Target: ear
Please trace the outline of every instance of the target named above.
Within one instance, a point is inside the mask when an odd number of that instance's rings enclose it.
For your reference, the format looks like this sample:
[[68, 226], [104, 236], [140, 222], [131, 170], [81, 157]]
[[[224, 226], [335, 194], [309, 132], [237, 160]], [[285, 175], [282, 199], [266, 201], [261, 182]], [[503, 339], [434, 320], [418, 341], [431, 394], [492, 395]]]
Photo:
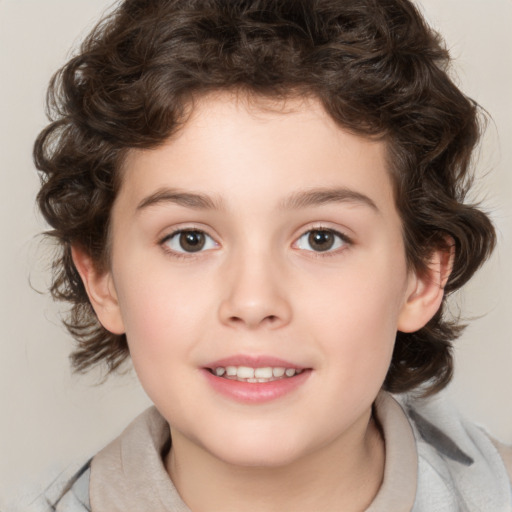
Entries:
[[110, 271], [99, 272], [91, 258], [85, 251], [73, 245], [71, 250], [72, 258], [76, 268], [82, 280], [92, 306], [100, 322], [104, 328], [114, 334], [122, 334], [125, 332], [116, 292]]
[[414, 332], [424, 327], [439, 309], [442, 303], [444, 295], [444, 288], [452, 270], [454, 257], [454, 243], [448, 243], [446, 249], [439, 249], [434, 251], [429, 262], [427, 270], [421, 275], [414, 271], [410, 273], [408, 287], [406, 294], [406, 301], [402, 307], [399, 315], [397, 329], [403, 332]]

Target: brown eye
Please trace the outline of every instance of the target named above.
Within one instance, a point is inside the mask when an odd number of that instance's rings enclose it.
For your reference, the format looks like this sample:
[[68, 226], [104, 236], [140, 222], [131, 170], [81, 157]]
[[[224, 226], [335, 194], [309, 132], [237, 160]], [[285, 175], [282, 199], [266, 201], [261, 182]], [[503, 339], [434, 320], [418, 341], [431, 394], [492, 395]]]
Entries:
[[197, 231], [182, 231], [179, 236], [179, 242], [180, 246], [184, 251], [189, 252], [195, 252], [199, 251], [204, 247], [205, 243], [205, 238], [204, 233]]
[[296, 247], [303, 250], [315, 252], [332, 252], [345, 246], [350, 244], [350, 240], [344, 235], [334, 230], [328, 229], [314, 229], [304, 233], [296, 242]]
[[204, 232], [199, 230], [179, 230], [165, 238], [161, 243], [173, 252], [178, 253], [193, 253], [218, 248], [218, 245], [213, 238]]
[[309, 233], [308, 240], [310, 246], [313, 250], [318, 251], [325, 251], [330, 249], [334, 246], [335, 238], [334, 234], [330, 231], [322, 230], [314, 230]]

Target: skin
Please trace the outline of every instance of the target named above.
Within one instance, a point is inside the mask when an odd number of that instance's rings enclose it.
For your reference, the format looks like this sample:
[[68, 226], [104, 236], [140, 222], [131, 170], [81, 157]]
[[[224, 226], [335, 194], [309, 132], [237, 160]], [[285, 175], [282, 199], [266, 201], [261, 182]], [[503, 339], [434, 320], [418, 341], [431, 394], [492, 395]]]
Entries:
[[[72, 254], [101, 323], [112, 332], [126, 333], [134, 367], [144, 388], [170, 426], [173, 448], [164, 463], [178, 491], [192, 510], [361, 510], [370, 504], [381, 484], [385, 459], [383, 440], [371, 414], [372, 404], [381, 387], [390, 363], [396, 331], [416, 331], [429, 320], [441, 304], [443, 283], [449, 270], [449, 256], [439, 253], [432, 256], [429, 272], [420, 276], [408, 269], [387, 161], [385, 142], [354, 135], [335, 124], [315, 99], [290, 99], [278, 102], [223, 93], [201, 98], [183, 129], [155, 150], [131, 150], [122, 169], [122, 185], [112, 210], [111, 269], [99, 274], [87, 255], [75, 248]], [[312, 370], [303, 385], [277, 400], [257, 404], [241, 403], [220, 395], [207, 382], [200, 370], [210, 362], [237, 354], [275, 356]], [[207, 235], [204, 250], [188, 254], [171, 235], [181, 229], [199, 230]], [[338, 234], [333, 250], [317, 251], [308, 242], [308, 233], [316, 229]], [[337, 198], [307, 205], [290, 199], [314, 191], [337, 191]], [[212, 204], [199, 204], [171, 198], [171, 192], [206, 195]]]

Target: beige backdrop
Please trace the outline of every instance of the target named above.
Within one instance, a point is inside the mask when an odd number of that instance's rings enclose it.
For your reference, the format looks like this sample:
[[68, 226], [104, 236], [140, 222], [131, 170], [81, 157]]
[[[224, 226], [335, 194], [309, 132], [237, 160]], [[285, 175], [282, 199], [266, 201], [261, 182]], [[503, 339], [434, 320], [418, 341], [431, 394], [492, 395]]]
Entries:
[[[119, 432], [127, 422], [149, 403], [132, 374], [110, 380], [102, 386], [93, 386], [100, 374], [84, 377], [71, 376], [67, 359], [71, 343], [59, 321], [59, 310], [46, 295], [37, 294], [31, 287], [43, 290], [48, 279], [45, 270], [45, 251], [36, 235], [46, 227], [33, 207], [38, 181], [31, 160], [31, 144], [44, 123], [43, 103], [46, 85], [53, 71], [64, 62], [71, 46], [76, 43], [110, 2], [105, 0], [0, 0], [0, 225], [1, 233], [0, 270], [1, 274], [0, 301], [1, 328], [0, 341], [0, 509], [5, 510], [7, 499], [49, 479], [63, 466], [92, 454]], [[458, 299], [466, 315], [477, 317], [456, 346], [456, 378], [449, 390], [461, 410], [502, 440], [512, 444], [512, 263], [512, 0], [422, 0], [423, 9], [429, 19], [445, 36], [457, 63], [456, 71], [461, 88], [485, 107], [493, 117], [481, 151], [480, 168], [486, 183], [478, 181], [478, 191], [499, 230], [499, 251]]]

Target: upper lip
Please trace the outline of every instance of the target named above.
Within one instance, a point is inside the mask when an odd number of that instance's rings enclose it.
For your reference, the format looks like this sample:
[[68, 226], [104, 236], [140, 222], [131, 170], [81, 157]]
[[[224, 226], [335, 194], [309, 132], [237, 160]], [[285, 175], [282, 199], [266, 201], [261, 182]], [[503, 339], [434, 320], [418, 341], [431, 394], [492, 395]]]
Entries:
[[291, 369], [301, 370], [307, 368], [305, 367], [277, 357], [262, 355], [246, 355], [240, 354], [238, 355], [234, 355], [214, 361], [205, 365], [205, 368], [214, 369], [219, 367], [236, 366], [244, 366], [253, 368], [274, 367], [293, 368]]

